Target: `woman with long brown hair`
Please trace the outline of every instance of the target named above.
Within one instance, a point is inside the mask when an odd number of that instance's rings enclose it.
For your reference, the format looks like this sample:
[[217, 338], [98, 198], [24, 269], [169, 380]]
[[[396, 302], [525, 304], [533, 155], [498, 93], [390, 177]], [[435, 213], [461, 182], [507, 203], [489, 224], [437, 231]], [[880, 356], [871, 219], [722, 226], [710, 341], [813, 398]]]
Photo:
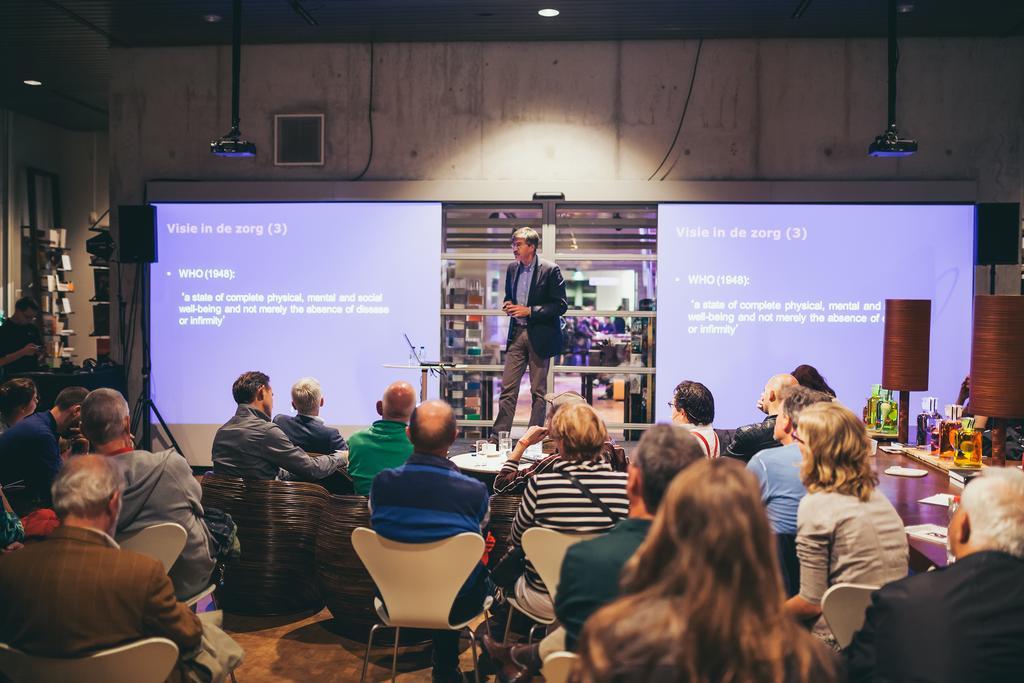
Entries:
[[786, 607], [795, 617], [808, 621], [816, 620], [815, 633], [824, 639], [834, 642], [831, 633], [821, 616], [820, 602], [825, 590], [837, 583], [854, 583], [879, 586], [907, 576], [908, 548], [903, 522], [890, 502], [876, 487], [877, 480], [872, 469], [870, 441], [862, 421], [848, 409], [835, 402], [813, 404], [801, 412], [799, 425], [794, 436], [802, 451], [801, 478], [808, 492], [799, 505], [796, 544], [800, 568], [800, 592], [787, 601]]
[[578, 678], [586, 683], [658, 681], [683, 681], [690, 683], [826, 683], [837, 679], [832, 655], [793, 620], [783, 608], [784, 596], [771, 533], [755, 478], [740, 464], [724, 458], [693, 464], [676, 477], [666, 493], [647, 538], [624, 568], [622, 583], [624, 596], [594, 614], [587, 622], [581, 639]]

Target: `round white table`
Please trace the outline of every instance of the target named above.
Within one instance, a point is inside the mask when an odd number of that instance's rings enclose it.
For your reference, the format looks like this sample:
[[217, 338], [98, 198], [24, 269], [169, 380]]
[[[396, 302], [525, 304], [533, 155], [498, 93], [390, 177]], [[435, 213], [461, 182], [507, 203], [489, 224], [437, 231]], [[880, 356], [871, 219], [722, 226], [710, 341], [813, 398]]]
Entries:
[[[496, 475], [508, 458], [508, 452], [500, 452], [496, 455], [490, 456], [470, 452], [449, 457], [451, 461], [461, 470], [467, 472], [481, 474]], [[540, 444], [534, 444], [527, 449], [519, 465], [519, 469], [530, 466], [536, 461], [544, 457]]]
[[494, 456], [479, 455], [474, 452], [452, 456], [449, 460], [453, 463], [462, 471], [483, 474], [497, 474], [507, 459], [508, 453], [500, 453]]

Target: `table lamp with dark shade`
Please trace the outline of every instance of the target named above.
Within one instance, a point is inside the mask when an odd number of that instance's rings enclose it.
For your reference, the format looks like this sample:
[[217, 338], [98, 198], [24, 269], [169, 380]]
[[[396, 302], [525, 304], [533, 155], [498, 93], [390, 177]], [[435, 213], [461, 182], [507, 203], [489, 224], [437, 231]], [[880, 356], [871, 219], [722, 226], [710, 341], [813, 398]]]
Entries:
[[1005, 466], [1006, 424], [1004, 419], [1024, 417], [1024, 296], [1004, 296], [980, 295], [975, 297], [970, 379], [970, 410], [974, 415], [988, 416], [992, 443], [992, 465]]
[[928, 380], [930, 340], [931, 301], [914, 299], [886, 299], [885, 307], [882, 383], [883, 388], [899, 391], [898, 441], [907, 444], [909, 437], [909, 392], [928, 390]]

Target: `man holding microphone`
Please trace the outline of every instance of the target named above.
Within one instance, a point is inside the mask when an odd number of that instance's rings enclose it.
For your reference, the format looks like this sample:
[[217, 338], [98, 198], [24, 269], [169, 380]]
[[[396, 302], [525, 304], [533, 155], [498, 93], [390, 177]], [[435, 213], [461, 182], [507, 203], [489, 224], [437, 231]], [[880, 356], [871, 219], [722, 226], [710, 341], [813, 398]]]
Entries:
[[531, 228], [523, 226], [512, 234], [512, 247], [515, 261], [509, 264], [506, 274], [503, 309], [510, 319], [498, 414], [491, 433], [495, 436], [501, 431], [510, 431], [515, 413], [520, 381], [528, 365], [530, 377], [532, 402], [530, 425], [543, 426], [546, 412], [545, 396], [550, 359], [562, 351], [562, 337], [560, 319], [567, 309], [565, 283], [558, 265], [538, 258], [539, 234]]

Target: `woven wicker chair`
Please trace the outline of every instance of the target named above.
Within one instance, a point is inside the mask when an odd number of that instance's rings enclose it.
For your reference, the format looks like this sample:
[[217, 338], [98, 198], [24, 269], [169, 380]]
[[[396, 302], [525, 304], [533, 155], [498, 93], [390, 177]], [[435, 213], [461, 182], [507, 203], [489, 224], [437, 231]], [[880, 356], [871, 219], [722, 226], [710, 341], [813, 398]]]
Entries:
[[490, 502], [490, 521], [488, 529], [493, 535], [495, 539], [495, 545], [490, 554], [490, 566], [493, 567], [504, 556], [508, 549], [508, 543], [513, 521], [520, 505], [521, 495], [499, 494], [491, 497]]
[[314, 554], [316, 533], [328, 495], [321, 486], [309, 483], [281, 481], [251, 481], [209, 473], [203, 477], [203, 504], [220, 509], [231, 515], [237, 525], [242, 552], [239, 560], [229, 561], [224, 568], [224, 585], [216, 591], [217, 604], [228, 612], [252, 615], [279, 615], [323, 608], [324, 603], [314, 579]]

